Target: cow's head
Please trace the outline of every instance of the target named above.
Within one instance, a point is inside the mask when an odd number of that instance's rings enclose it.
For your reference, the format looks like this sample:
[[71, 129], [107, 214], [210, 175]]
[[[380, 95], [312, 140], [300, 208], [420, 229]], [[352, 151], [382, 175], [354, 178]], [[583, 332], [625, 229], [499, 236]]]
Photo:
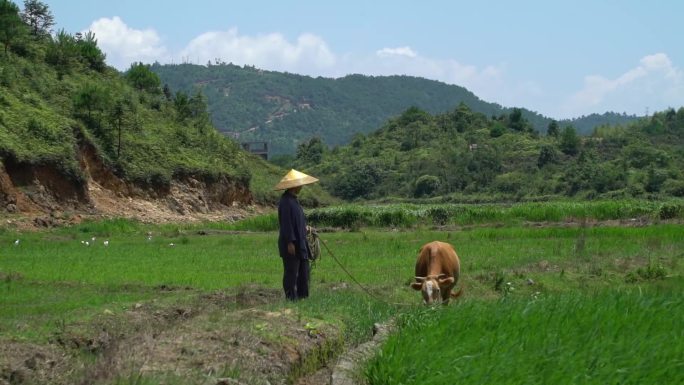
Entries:
[[442, 287], [452, 284], [454, 281], [454, 277], [449, 277], [445, 274], [441, 274], [437, 275], [433, 275], [425, 277], [415, 277], [416, 282], [411, 283], [411, 287], [416, 290], [420, 290], [423, 297], [424, 303], [428, 304], [437, 303], [441, 303], [443, 300], [441, 293]]

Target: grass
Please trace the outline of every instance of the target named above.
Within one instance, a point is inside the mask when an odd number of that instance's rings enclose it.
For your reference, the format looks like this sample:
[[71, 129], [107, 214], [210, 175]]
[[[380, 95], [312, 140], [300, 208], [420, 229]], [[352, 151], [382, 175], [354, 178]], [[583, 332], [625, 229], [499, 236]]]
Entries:
[[0, 324], [0, 335], [7, 334], [30, 340], [40, 340], [62, 329], [67, 325], [80, 320], [87, 319], [93, 315], [101, 312], [105, 309], [118, 312], [130, 308], [133, 303], [158, 298], [163, 293], [143, 287], [108, 287], [69, 283], [50, 283], [32, 282], [21, 279], [10, 279], [6, 278], [0, 282], [0, 291], [2, 307], [2, 320]]
[[[109, 221], [50, 232], [17, 234], [9, 231], [1, 234], [0, 271], [5, 277], [4, 291], [14, 288], [13, 295], [1, 296], [0, 303], [5, 310], [0, 315], [1, 333], [20, 333], [12, 327], [21, 317], [42, 319], [21, 303], [32, 303], [38, 308], [45, 306], [48, 319], [63, 319], [90, 301], [97, 309], [113, 303], [120, 308], [133, 300], [149, 298], [149, 290], [161, 287], [186, 287], [202, 291], [236, 288], [246, 284], [276, 289], [280, 289], [282, 269], [276, 248], [277, 234], [272, 232], [218, 233], [200, 236], [197, 231], [134, 224], [126, 221]], [[437, 239], [452, 243], [461, 257], [466, 293], [476, 297], [499, 296], [496, 287], [497, 274], [524, 291], [562, 292], [583, 286], [598, 287], [625, 286], [646, 280], [681, 273], [684, 245], [681, 225], [672, 224], [638, 228], [600, 227], [590, 228], [532, 227], [474, 228], [464, 231], [417, 230], [408, 232], [367, 230], [362, 232], [322, 233], [322, 238], [344, 266], [373, 293], [392, 302], [418, 303], [417, 295], [406, 287], [413, 277], [413, 266], [418, 249], [424, 243]], [[351, 281], [324, 249], [322, 259], [313, 270], [313, 301], [328, 288]], [[54, 291], [52, 296], [40, 296], [40, 290]], [[537, 284], [528, 288], [525, 284], [529, 278]], [[339, 300], [343, 314], [349, 307]], [[335, 299], [324, 299], [324, 309]], [[648, 274], [654, 267], [659, 267], [658, 274]], [[12, 245], [19, 238], [19, 246]], [[32, 288], [25, 291], [16, 287]]]
[[[370, 339], [372, 324], [396, 317], [400, 329], [364, 372], [372, 384], [415, 383], [438, 384], [458, 378], [462, 383], [615, 383], [676, 383], [683, 364], [681, 325], [684, 254], [683, 225], [673, 223], [636, 227], [547, 226], [541, 227], [519, 225], [454, 227], [438, 230], [419, 227], [408, 230], [365, 228], [351, 232], [320, 233], [335, 258], [325, 251], [312, 272], [312, 297], [299, 303], [275, 302], [265, 306], [275, 311], [290, 307], [305, 325], [339, 325], [347, 342], [354, 344]], [[149, 225], [123, 220], [92, 222], [43, 232], [17, 233], [7, 228], [0, 233], [0, 338], [44, 343], [65, 330], [73, 331], [102, 314], [123, 314], [139, 302], [178, 303], [209, 292], [236, 293], [249, 288], [280, 293], [282, 271], [270, 214], [236, 223]], [[424, 308], [417, 293], [409, 288], [418, 247], [432, 239], [453, 243], [462, 261], [464, 299], [447, 308]], [[357, 287], [336, 262], [340, 262], [373, 296]], [[149, 378], [150, 383], [165, 383], [162, 374]], [[121, 383], [148, 383], [132, 377]]]
[[597, 221], [618, 220], [634, 220], [644, 218], [651, 220], [670, 219], [684, 219], [684, 200], [674, 200], [662, 202], [639, 200], [607, 200], [605, 201], [582, 202], [572, 201], [534, 202], [511, 204], [480, 204], [476, 205], [458, 204], [433, 204], [425, 205], [407, 204], [361, 205], [356, 204], [309, 210], [308, 217], [311, 223], [318, 226], [327, 226], [348, 228], [371, 227], [394, 227], [405, 228], [420, 225], [466, 225], [496, 223], [511, 225], [529, 222]]
[[684, 297], [680, 295], [684, 283], [680, 280], [674, 287], [588, 292], [570, 292], [559, 295], [484, 302], [475, 300], [444, 309], [427, 309], [403, 316], [400, 320], [401, 331], [390, 338], [376, 358], [367, 365], [366, 374], [370, 384], [446, 384], [457, 378], [461, 384], [519, 384], [523, 383], [560, 384], [601, 384], [682, 383], [684, 379], [684, 340], [681, 321], [684, 317]]

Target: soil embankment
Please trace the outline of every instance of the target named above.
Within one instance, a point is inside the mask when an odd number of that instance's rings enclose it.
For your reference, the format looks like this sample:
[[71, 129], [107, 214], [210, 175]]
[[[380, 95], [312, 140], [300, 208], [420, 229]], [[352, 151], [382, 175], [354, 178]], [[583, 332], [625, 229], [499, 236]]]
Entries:
[[63, 170], [56, 165], [49, 163], [34, 164], [17, 161], [11, 158], [3, 159], [0, 168], [0, 212], [7, 213], [7, 223], [19, 226], [49, 227], [59, 225], [78, 223], [85, 218], [104, 218], [121, 217], [156, 223], [174, 221], [231, 220], [240, 219], [256, 210], [249, 187], [239, 180], [226, 176], [210, 178], [202, 174], [176, 176], [169, 183], [145, 185], [128, 181], [120, 177], [102, 161], [93, 145], [83, 142], [78, 148], [79, 170], [78, 176]]

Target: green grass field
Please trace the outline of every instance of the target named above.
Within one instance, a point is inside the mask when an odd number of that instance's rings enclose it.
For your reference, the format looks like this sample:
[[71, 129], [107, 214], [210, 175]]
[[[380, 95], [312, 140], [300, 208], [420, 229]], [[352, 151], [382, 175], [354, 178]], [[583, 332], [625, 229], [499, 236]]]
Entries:
[[684, 315], [684, 299], [681, 279], [677, 285], [642, 289], [601, 290], [594, 292], [573, 292], [556, 295], [538, 295], [533, 298], [518, 298], [485, 303], [470, 300], [446, 309], [426, 309], [401, 317], [401, 331], [390, 338], [376, 358], [369, 363], [366, 372], [370, 384], [446, 384], [455, 382], [467, 384], [680, 384], [684, 382], [684, 346], [681, 341]]
[[[348, 341], [360, 342], [370, 337], [370, 324], [396, 317], [401, 329], [386, 345], [382, 354], [369, 364], [366, 374], [373, 384], [444, 383], [444, 378], [470, 383], [671, 383], [682, 370], [684, 351], [681, 292], [684, 287], [684, 226], [674, 223], [635, 227], [531, 226], [473, 227], [448, 230], [363, 228], [359, 231], [322, 233], [322, 238], [338, 259], [373, 296], [358, 288], [325, 250], [312, 272], [312, 297], [295, 305], [282, 301], [269, 306], [294, 308], [304, 316], [344, 322]], [[0, 232], [0, 338], [44, 342], [67, 325], [79, 323], [105, 311], [119, 314], [139, 302], [178, 299], [202, 292], [236, 291], [249, 286], [279, 291], [283, 269], [276, 248], [276, 232], [227, 231], [223, 225], [149, 226], [122, 220], [86, 224], [46, 232], [18, 233], [8, 230]], [[461, 259], [465, 298], [446, 308], [427, 309], [420, 304], [420, 295], [409, 288], [418, 247], [432, 239], [453, 243]], [[267, 217], [242, 224], [243, 230], [263, 228], [271, 219]], [[408, 365], [426, 370], [404, 371]], [[345, 284], [349, 290], [335, 290]]]

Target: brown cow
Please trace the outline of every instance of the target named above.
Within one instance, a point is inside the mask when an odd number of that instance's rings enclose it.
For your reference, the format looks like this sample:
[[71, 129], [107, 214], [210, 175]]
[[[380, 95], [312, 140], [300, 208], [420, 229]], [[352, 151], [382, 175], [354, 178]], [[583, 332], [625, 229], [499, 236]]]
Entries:
[[440, 301], [444, 305], [448, 304], [450, 298], [458, 298], [462, 293], [462, 287], [457, 293], [452, 293], [452, 289], [458, 281], [460, 274], [460, 261], [452, 245], [442, 242], [434, 241], [424, 245], [420, 250], [415, 267], [415, 282], [411, 284], [412, 289], [421, 291], [425, 303], [429, 304]]

